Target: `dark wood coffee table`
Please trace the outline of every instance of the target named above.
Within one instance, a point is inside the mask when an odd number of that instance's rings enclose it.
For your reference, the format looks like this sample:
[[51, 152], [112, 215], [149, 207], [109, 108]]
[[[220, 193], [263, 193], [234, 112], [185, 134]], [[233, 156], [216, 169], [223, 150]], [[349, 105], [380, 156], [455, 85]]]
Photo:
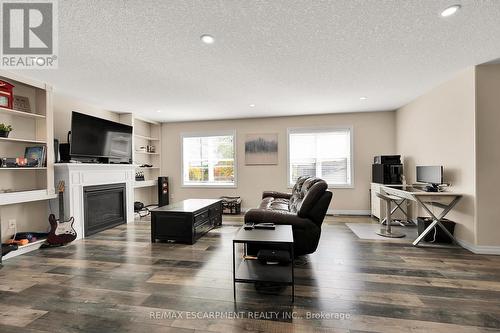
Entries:
[[190, 244], [194, 244], [197, 240], [213, 228], [222, 224], [222, 201], [219, 199], [188, 199], [179, 202], [164, 206], [151, 210], [151, 240], [153, 243], [157, 240], [168, 240], [181, 242]]
[[[242, 227], [233, 239], [233, 288], [234, 300], [236, 300], [236, 283], [244, 283], [267, 282], [290, 286], [292, 287], [291, 299], [294, 303], [294, 265], [293, 238], [292, 227], [289, 225], [276, 225], [274, 230], [258, 229], [246, 230]], [[288, 266], [280, 265], [270, 265], [263, 264], [254, 259], [247, 259], [243, 258], [237, 265], [236, 260], [236, 244], [244, 244], [243, 256], [246, 256], [246, 244], [258, 244], [265, 247], [265, 245], [287, 245], [290, 252], [291, 258], [291, 262]]]

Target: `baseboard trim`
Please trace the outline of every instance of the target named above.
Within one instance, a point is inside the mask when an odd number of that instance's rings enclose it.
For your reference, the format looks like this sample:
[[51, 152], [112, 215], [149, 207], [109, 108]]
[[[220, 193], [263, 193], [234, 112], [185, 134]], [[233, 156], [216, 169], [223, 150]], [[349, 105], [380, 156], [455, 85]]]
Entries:
[[[358, 216], [356, 215], [363, 216], [370, 216], [372, 211], [368, 210], [334, 210], [330, 209], [328, 210], [327, 211], [327, 215], [351, 215]], [[243, 207], [242, 206], [241, 211], [243, 213], [247, 212], [247, 211], [252, 208]]]
[[457, 240], [457, 241], [461, 246], [470, 251], [476, 254], [500, 255], [500, 246], [492, 246], [474, 245], [462, 240]]
[[338, 210], [332, 209], [334, 210], [329, 209], [327, 212], [327, 215], [351, 215], [368, 216], [372, 213], [371, 212], [370, 210]]

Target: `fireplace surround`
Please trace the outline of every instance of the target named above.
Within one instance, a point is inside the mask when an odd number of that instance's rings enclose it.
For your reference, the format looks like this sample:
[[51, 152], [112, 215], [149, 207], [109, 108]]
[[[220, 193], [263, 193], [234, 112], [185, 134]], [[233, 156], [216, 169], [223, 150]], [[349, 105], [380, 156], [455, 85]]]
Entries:
[[[133, 222], [134, 217], [133, 206], [135, 173], [133, 164], [97, 164], [75, 163], [56, 163], [55, 168], [55, 184], [62, 180], [65, 182], [64, 204], [67, 217], [73, 216], [75, 220], [74, 227], [77, 233], [77, 240], [115, 225]], [[109, 199], [112, 203], [107, 212], [103, 205], [88, 211], [86, 207], [90, 194], [90, 203], [94, 205], [100, 190], [105, 194], [105, 198]], [[50, 206], [57, 211], [58, 203], [55, 199]], [[123, 194], [116, 194], [116, 188]], [[122, 206], [118, 198], [122, 198]]]

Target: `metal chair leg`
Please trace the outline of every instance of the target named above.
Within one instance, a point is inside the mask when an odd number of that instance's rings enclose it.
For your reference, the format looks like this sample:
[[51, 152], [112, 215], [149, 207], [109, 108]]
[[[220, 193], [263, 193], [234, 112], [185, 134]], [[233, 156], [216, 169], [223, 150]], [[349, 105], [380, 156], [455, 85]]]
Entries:
[[[395, 207], [391, 209], [391, 216], [399, 209], [404, 215], [406, 218], [406, 224], [401, 221], [392, 223], [392, 226], [402, 226], [404, 227], [410, 224], [413, 224], [410, 220], [408, 213], [403, 207], [401, 207], [403, 204], [407, 202], [406, 199], [399, 201], [391, 199], [390, 204], [394, 203]], [[383, 225], [387, 224], [386, 223], [386, 218], [383, 218], [380, 223]]]
[[380, 194], [377, 194], [380, 198], [384, 200], [386, 204], [386, 226], [385, 230], [383, 229], [376, 233], [380, 236], [391, 238], [401, 238], [406, 236], [405, 234], [392, 231], [391, 220], [391, 199], [388, 198]]

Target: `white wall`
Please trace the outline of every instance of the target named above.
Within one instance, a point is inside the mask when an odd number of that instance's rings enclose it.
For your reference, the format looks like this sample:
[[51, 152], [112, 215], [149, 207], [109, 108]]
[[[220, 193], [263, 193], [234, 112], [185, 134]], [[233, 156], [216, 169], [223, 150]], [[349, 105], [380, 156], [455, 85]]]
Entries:
[[500, 213], [500, 196], [498, 190], [500, 187], [499, 167], [500, 163], [500, 150], [498, 146], [500, 142], [500, 133], [499, 129], [500, 119], [500, 64], [493, 65], [481, 65], [476, 68], [476, 91], [477, 95], [476, 114], [476, 163], [477, 167], [476, 180], [476, 203], [477, 207], [476, 211], [477, 221], [477, 245], [484, 246], [500, 246], [500, 225], [499, 221]]
[[[395, 112], [373, 112], [371, 113], [353, 113], [307, 116], [248, 119], [171, 123], [163, 124], [162, 131], [162, 174], [169, 177], [171, 193], [176, 201], [188, 198], [201, 198], [218, 197], [222, 195], [238, 195], [242, 197], [244, 208], [251, 208], [257, 206], [260, 201], [262, 191], [267, 190], [290, 191], [287, 187], [287, 128], [306, 127], [353, 126], [354, 142], [354, 188], [346, 189], [332, 189], [334, 193], [334, 198], [330, 208], [338, 211], [365, 212], [369, 211], [369, 191], [371, 179], [371, 166], [374, 155], [385, 154], [393, 154], [395, 150]], [[181, 181], [181, 146], [180, 137], [181, 133], [216, 131], [219, 130], [236, 130], [237, 136], [237, 189], [191, 188], [183, 188]], [[244, 143], [245, 135], [254, 133], [279, 133], [278, 152], [279, 156], [278, 165], [264, 166], [246, 166], [244, 158]]]
[[474, 206], [475, 196], [475, 68], [469, 68], [450, 80], [396, 111], [397, 152], [404, 156], [405, 170], [407, 182], [415, 182], [415, 165], [443, 165], [445, 170], [445, 182], [452, 183], [452, 190], [463, 193], [464, 197], [461, 202], [448, 217], [458, 223], [456, 235], [459, 239], [475, 245], [475, 210]]
[[74, 111], [117, 122], [119, 121], [119, 114], [114, 112], [94, 107], [94, 106], [87, 104], [75, 98], [54, 92], [53, 98], [54, 108], [54, 138], [59, 140], [60, 143], [67, 143], [67, 134], [71, 127], [71, 112]]

